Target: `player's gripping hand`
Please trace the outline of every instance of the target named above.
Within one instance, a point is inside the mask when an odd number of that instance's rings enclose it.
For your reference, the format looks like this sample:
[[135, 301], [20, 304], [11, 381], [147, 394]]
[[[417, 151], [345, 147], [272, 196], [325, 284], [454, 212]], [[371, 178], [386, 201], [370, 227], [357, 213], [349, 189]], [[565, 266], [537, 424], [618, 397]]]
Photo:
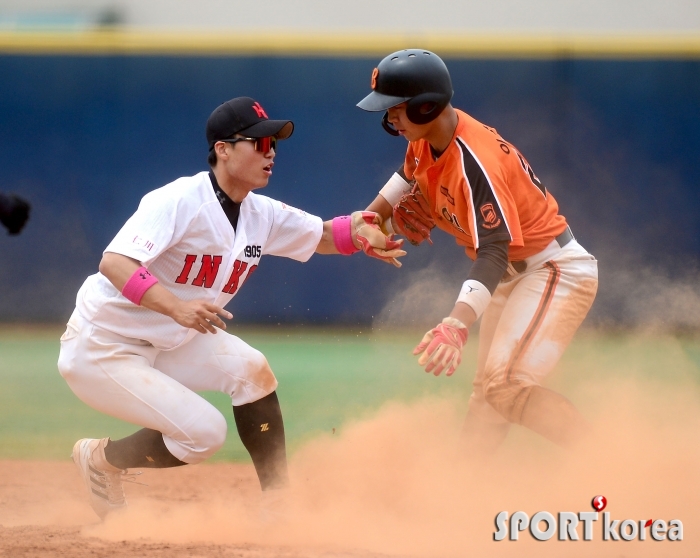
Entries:
[[420, 355], [418, 362], [420, 366], [425, 366], [425, 371], [438, 376], [445, 369], [447, 376], [451, 376], [459, 365], [461, 361], [462, 349], [467, 340], [468, 334], [467, 327], [459, 320], [448, 316], [438, 325], [426, 333], [421, 341], [413, 350], [413, 355]]
[[396, 259], [406, 254], [406, 252], [400, 248], [404, 240], [395, 241], [391, 236], [387, 236], [380, 230], [381, 218], [377, 213], [365, 211], [357, 211], [351, 214], [351, 235], [355, 246], [362, 249], [366, 255], [379, 259], [400, 268], [402, 264]]
[[393, 208], [392, 218], [394, 227], [397, 232], [407, 238], [412, 245], [419, 245], [422, 241], [426, 240], [431, 244], [430, 232], [435, 226], [435, 222], [431, 214], [429, 205], [416, 183], [410, 192], [403, 195], [398, 202]]
[[226, 330], [226, 324], [219, 318], [219, 314], [229, 319], [233, 317], [231, 313], [217, 306], [203, 300], [197, 300], [179, 302], [170, 315], [179, 324], [185, 327], [191, 328], [205, 334], [209, 332], [216, 334], [218, 329]]
[[27, 201], [13, 194], [7, 195], [0, 194], [0, 221], [7, 229], [10, 235], [15, 235], [19, 234], [29, 217], [31, 206]]

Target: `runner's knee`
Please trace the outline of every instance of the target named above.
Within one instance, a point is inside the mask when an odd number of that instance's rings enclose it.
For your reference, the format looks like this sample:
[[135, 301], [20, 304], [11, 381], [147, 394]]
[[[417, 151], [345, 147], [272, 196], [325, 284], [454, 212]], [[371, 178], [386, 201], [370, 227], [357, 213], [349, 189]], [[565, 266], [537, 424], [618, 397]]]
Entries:
[[492, 407], [504, 418], [509, 422], [519, 424], [521, 419], [523, 410], [527, 402], [532, 385], [516, 380], [509, 380], [504, 377], [492, 379], [484, 384], [484, 396], [486, 401]]

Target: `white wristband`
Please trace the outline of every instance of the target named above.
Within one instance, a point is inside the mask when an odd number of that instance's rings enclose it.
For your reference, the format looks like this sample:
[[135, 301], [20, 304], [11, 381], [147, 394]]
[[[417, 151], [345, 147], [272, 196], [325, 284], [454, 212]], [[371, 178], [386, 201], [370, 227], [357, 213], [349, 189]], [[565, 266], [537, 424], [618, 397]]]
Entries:
[[411, 191], [411, 185], [402, 178], [398, 173], [394, 173], [388, 181], [379, 192], [380, 195], [385, 198], [388, 203], [393, 207], [401, 198], [404, 194]]
[[457, 301], [469, 305], [475, 313], [477, 318], [479, 318], [488, 305], [491, 299], [491, 294], [487, 288], [480, 282], [469, 278], [463, 285], [458, 296]]

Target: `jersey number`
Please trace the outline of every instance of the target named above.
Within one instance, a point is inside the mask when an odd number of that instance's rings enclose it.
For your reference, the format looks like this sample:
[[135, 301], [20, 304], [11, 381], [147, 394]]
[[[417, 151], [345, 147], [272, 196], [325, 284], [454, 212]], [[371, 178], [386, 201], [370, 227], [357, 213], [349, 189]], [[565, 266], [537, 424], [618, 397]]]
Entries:
[[541, 192], [545, 198], [547, 193], [545, 188], [541, 182], [537, 177], [529, 164], [520, 153], [516, 151], [517, 155], [522, 167], [529, 176], [532, 182]]
[[261, 258], [261, 245], [246, 245], [244, 251], [245, 256], [251, 258]]
[[[497, 141], [502, 151], [507, 154], [510, 154], [512, 148], [515, 152], [523, 169], [528, 175], [531, 181], [541, 192], [545, 198], [547, 193], [545, 187], [537, 177], [529, 164], [521, 154], [509, 143], [499, 137], [496, 141]], [[487, 129], [496, 135], [495, 129], [484, 126]]]

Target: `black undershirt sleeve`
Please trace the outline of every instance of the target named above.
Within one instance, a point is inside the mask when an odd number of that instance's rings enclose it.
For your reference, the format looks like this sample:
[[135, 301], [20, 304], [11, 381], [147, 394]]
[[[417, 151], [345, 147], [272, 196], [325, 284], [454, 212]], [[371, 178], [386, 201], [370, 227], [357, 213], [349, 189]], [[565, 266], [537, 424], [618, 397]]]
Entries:
[[468, 279], [472, 279], [480, 282], [493, 294], [505, 272], [508, 265], [508, 241], [495, 241], [481, 247], [477, 252], [477, 257], [472, 265], [468, 275]]

